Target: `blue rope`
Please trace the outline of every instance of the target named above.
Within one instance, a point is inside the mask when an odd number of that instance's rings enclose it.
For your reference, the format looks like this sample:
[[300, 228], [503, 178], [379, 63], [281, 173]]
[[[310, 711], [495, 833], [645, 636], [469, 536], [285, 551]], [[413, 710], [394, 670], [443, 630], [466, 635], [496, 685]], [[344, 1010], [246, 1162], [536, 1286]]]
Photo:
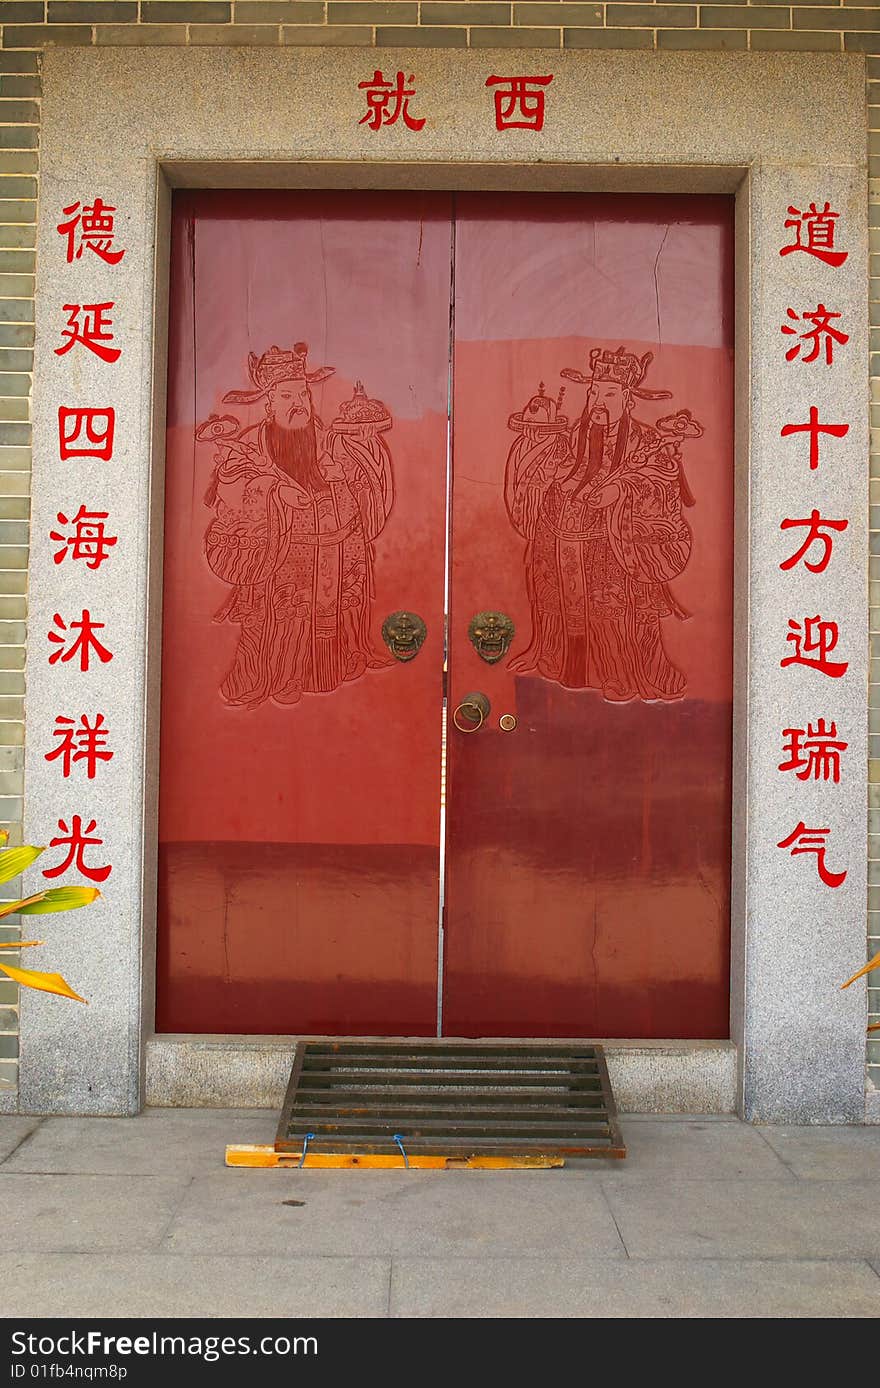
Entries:
[[405, 1168], [409, 1170], [409, 1162], [403, 1143], [403, 1134], [395, 1134], [392, 1139], [398, 1146], [403, 1156]]
[[302, 1168], [304, 1164], [309, 1144], [315, 1137], [315, 1132], [310, 1132], [305, 1134], [301, 1156], [300, 1160], [298, 1164], [298, 1168]]

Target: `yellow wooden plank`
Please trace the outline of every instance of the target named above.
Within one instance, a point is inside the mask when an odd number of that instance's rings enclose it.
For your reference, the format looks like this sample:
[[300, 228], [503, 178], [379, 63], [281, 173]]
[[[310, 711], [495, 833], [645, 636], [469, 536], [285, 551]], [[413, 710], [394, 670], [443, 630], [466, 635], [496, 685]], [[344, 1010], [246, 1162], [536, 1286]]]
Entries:
[[[496, 1170], [517, 1169], [544, 1169], [563, 1167], [564, 1158], [551, 1156], [475, 1156], [463, 1158], [438, 1155], [417, 1154], [408, 1156], [409, 1168], [425, 1170], [462, 1169]], [[403, 1156], [345, 1152], [335, 1153], [308, 1153], [303, 1169], [404, 1169]], [[231, 1144], [226, 1146], [226, 1165], [230, 1167], [275, 1168], [299, 1168], [300, 1153], [278, 1153], [271, 1145], [243, 1144]]]

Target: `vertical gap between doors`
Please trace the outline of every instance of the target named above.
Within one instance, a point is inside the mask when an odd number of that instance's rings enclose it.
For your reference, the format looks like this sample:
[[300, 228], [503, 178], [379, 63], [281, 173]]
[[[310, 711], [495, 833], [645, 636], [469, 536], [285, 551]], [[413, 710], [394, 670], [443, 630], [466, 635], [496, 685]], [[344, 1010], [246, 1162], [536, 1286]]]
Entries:
[[455, 309], [455, 230], [456, 198], [452, 193], [450, 225], [450, 286], [447, 364], [447, 416], [446, 449], [444, 567], [443, 679], [442, 684], [440, 786], [439, 864], [436, 1034], [438, 1038], [443, 1035], [443, 1006], [447, 841], [447, 747], [449, 680], [449, 612], [452, 503], [453, 376]]

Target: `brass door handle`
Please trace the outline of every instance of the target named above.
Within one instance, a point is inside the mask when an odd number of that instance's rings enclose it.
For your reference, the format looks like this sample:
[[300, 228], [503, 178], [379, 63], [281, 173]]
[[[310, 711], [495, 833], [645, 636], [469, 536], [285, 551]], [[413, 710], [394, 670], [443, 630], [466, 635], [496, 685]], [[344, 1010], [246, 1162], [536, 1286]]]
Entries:
[[[480, 692], [473, 692], [466, 695], [453, 712], [452, 719], [455, 726], [461, 733], [474, 733], [480, 730], [490, 711], [490, 702], [486, 695]], [[469, 721], [464, 724], [459, 721], [460, 715]]]
[[383, 623], [382, 630], [382, 638], [394, 658], [401, 662], [407, 662], [415, 658], [421, 648], [427, 634], [427, 628], [424, 620], [417, 614], [402, 609], [388, 615]]

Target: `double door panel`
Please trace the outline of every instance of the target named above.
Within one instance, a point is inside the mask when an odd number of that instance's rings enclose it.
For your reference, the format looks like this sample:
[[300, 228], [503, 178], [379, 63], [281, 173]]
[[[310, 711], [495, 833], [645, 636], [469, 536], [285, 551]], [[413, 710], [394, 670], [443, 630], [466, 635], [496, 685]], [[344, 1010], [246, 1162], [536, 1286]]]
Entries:
[[[168, 418], [160, 842], [158, 1029], [229, 1032], [434, 1035], [545, 1035], [718, 1036], [727, 1034], [732, 480], [731, 230], [728, 200], [578, 196], [195, 193], [174, 198]], [[447, 701], [445, 862], [440, 859], [443, 698]], [[474, 718], [471, 693], [484, 694], [489, 712]]]

